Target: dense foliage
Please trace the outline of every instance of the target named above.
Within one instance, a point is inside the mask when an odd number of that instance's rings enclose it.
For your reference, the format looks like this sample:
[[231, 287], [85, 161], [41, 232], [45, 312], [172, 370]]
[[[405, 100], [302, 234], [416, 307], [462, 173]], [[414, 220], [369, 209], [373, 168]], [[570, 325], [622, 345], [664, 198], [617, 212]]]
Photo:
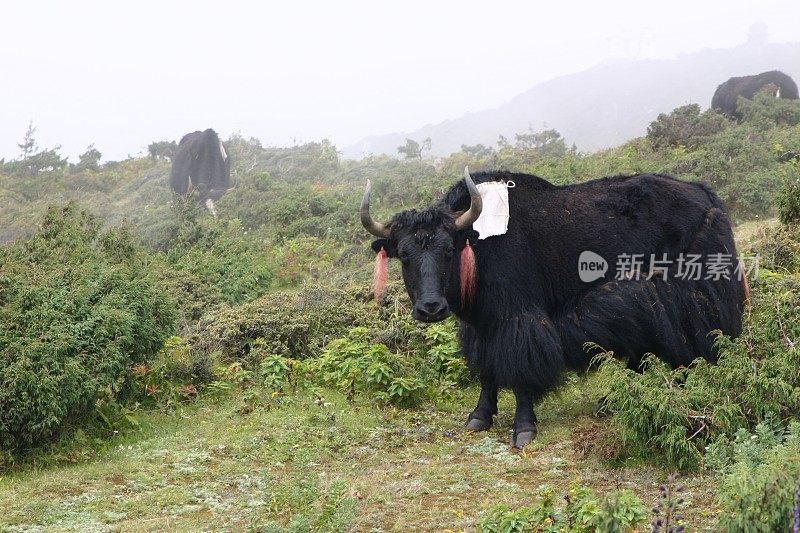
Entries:
[[768, 417], [757, 425], [752, 433], [743, 428], [737, 429], [733, 441], [719, 439], [709, 447], [706, 456], [709, 467], [722, 476], [719, 500], [724, 509], [719, 525], [726, 531], [749, 531], [758, 532], [789, 531], [796, 522], [797, 494], [800, 487], [800, 423], [793, 421], [785, 428], [777, 417]]
[[800, 177], [792, 181], [787, 182], [777, 198], [779, 219], [783, 224], [796, 224], [800, 223]]
[[175, 317], [169, 297], [157, 288], [147, 271], [145, 254], [134, 243], [129, 233], [124, 228], [101, 233], [97, 219], [70, 203], [67, 207], [49, 209], [39, 231], [33, 238], [0, 249], [0, 419], [0, 446], [14, 449], [39, 445], [53, 438], [65, 425], [92, 412], [98, 402], [112, 402], [122, 398], [128, 390], [132, 365], [143, 364], [152, 358], [172, 331]]
[[722, 337], [717, 340], [721, 354], [717, 365], [698, 360], [689, 368], [670, 369], [654, 357], [647, 359], [643, 373], [638, 373], [627, 369], [618, 361], [605, 357], [599, 366], [610, 389], [606, 401], [624, 440], [655, 450], [667, 461], [686, 468], [700, 463], [705, 445], [720, 435], [733, 435], [740, 427], [751, 428], [771, 413], [786, 419], [800, 410], [800, 351], [797, 346], [800, 332], [800, 278], [797, 274], [784, 276], [763, 270], [753, 295], [753, 306], [742, 334], [736, 341]]

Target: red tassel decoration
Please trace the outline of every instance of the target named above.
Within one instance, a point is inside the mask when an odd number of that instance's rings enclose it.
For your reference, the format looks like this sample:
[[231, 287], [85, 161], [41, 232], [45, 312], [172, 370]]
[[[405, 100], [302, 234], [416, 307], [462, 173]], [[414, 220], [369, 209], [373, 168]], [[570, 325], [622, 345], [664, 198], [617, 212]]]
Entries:
[[374, 296], [377, 301], [381, 302], [385, 293], [388, 273], [388, 256], [383, 246], [376, 256], [376, 261], [374, 269], [373, 284], [373, 290]]
[[460, 291], [462, 307], [466, 307], [473, 302], [477, 284], [476, 267], [474, 252], [468, 240], [466, 244], [462, 250], [460, 256]]

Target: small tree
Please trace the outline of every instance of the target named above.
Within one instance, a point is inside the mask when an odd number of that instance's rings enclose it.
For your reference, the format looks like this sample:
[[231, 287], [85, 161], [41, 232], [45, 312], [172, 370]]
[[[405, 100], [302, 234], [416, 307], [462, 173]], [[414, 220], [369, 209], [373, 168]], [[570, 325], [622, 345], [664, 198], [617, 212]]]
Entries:
[[563, 155], [568, 151], [564, 140], [560, 133], [554, 129], [550, 129], [539, 132], [535, 132], [530, 128], [528, 133], [518, 134], [515, 135], [515, 147], [519, 150], [532, 150], [538, 152], [542, 155]]
[[102, 156], [101, 152], [94, 147], [94, 144], [90, 144], [84, 153], [79, 156], [79, 161], [75, 168], [78, 170], [92, 170], [94, 171], [98, 169], [99, 162]]
[[21, 158], [15, 165], [17, 170], [29, 175], [34, 176], [43, 171], [61, 170], [67, 163], [66, 158], [62, 158], [58, 152], [62, 147], [57, 144], [54, 148], [39, 150], [37, 143], [34, 136], [36, 130], [31, 120], [22, 142], [17, 145], [21, 151]]
[[421, 145], [412, 139], [406, 138], [406, 145], [398, 147], [398, 152], [404, 155], [406, 159], [421, 159], [423, 152], [431, 150], [431, 140], [428, 136]]
[[31, 120], [22, 142], [17, 145], [21, 151], [21, 158], [24, 163], [35, 151], [37, 146], [34, 136], [36, 129]]
[[54, 148], [40, 151], [35, 153], [27, 158], [24, 162], [24, 168], [30, 176], [34, 176], [42, 172], [48, 172], [60, 170], [67, 165], [67, 159], [61, 157], [58, 151], [62, 147], [57, 144]]
[[478, 144], [473, 146], [463, 145], [462, 143], [461, 147], [461, 151], [477, 159], [481, 159], [490, 156], [494, 153], [494, 149], [492, 147], [488, 147], [482, 144]]
[[168, 141], [164, 140], [151, 143], [148, 147], [148, 151], [150, 158], [154, 161], [164, 161], [171, 162], [177, 148], [177, 143], [174, 141]]

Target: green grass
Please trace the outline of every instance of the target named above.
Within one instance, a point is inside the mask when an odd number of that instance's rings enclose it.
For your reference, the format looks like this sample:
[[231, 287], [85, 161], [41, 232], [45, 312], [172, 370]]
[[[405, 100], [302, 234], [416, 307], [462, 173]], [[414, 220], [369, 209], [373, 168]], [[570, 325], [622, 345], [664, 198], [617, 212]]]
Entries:
[[[463, 430], [463, 421], [477, 399], [478, 389], [471, 386], [455, 400], [410, 411], [372, 406], [364, 398], [351, 407], [341, 395], [330, 391], [300, 391], [262, 403], [246, 416], [242, 398], [200, 402], [175, 415], [141, 414], [144, 428], [94, 459], [72, 465], [23, 469], [0, 479], [0, 531], [107, 531], [269, 530], [292, 523], [292, 530], [333, 530], [346, 528], [360, 531], [471, 530], [484, 511], [501, 502], [516, 506], [529, 503], [540, 486], [550, 484], [563, 494], [569, 483], [577, 480], [602, 494], [621, 488], [631, 488], [648, 506], [656, 501], [658, 486], [669, 473], [656, 467], [631, 463], [615, 457], [614, 465], [601, 458], [615, 456], [607, 422], [592, 415], [598, 392], [592, 378], [570, 377], [560, 392], [545, 399], [538, 407], [540, 434], [536, 442], [520, 454], [507, 445], [513, 413], [513, 395], [501, 394], [500, 413], [492, 430], [471, 435]], [[686, 478], [687, 521], [698, 530], [710, 528], [714, 518], [712, 485], [699, 476]]]

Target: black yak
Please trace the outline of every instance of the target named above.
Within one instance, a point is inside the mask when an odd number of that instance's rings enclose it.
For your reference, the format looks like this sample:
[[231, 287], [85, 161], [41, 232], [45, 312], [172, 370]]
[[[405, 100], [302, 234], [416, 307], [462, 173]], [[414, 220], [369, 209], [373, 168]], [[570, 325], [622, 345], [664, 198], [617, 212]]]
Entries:
[[231, 188], [230, 171], [230, 157], [226, 148], [213, 129], [208, 129], [204, 131], [197, 131], [187, 134], [181, 139], [174, 156], [172, 166], [170, 178], [170, 184], [173, 191], [184, 197], [192, 191], [197, 195], [198, 202], [206, 206], [213, 215], [217, 216], [216, 208], [214, 202]]
[[[674, 367], [688, 364], [699, 356], [713, 361], [716, 357], [711, 331], [718, 330], [737, 337], [748, 289], [738, 262], [731, 226], [721, 201], [708, 186], [650, 174], [611, 177], [567, 186], [556, 186], [537, 176], [504, 172], [465, 173], [465, 179], [452, 186], [440, 201], [428, 210], [399, 212], [386, 225], [372, 219], [369, 212], [370, 183], [366, 189], [361, 208], [361, 222], [368, 231], [380, 238], [371, 245], [378, 254], [375, 280], [385, 279], [386, 257], [400, 258], [405, 286], [413, 305], [413, 317], [426, 323], [442, 320], [452, 312], [459, 318], [462, 352], [482, 383], [480, 400], [466, 421], [468, 430], [488, 429], [497, 411], [497, 387], [511, 388], [517, 400], [511, 445], [521, 448], [536, 436], [534, 400], [557, 385], [566, 368], [584, 369], [591, 359], [584, 349], [585, 342], [596, 342], [637, 369], [644, 353], [654, 353]], [[506, 234], [479, 239], [473, 225], [482, 211], [482, 198], [475, 183], [514, 181], [515, 185], [508, 193], [509, 217]], [[699, 266], [712, 265], [699, 277], [686, 275], [687, 259]], [[623, 258], [640, 257], [638, 268], [625, 268]], [[587, 279], [583, 279], [581, 268], [589, 269]], [[603, 271], [602, 262], [616, 266]]]
[[787, 75], [779, 71], [769, 71], [755, 75], [739, 77], [733, 77], [718, 86], [712, 98], [711, 107], [719, 110], [723, 113], [738, 120], [742, 120], [742, 116], [737, 109], [737, 103], [740, 96], [751, 100], [756, 93], [764, 87], [771, 84], [776, 87], [776, 97], [787, 99], [798, 99], [798, 88], [794, 81]]

